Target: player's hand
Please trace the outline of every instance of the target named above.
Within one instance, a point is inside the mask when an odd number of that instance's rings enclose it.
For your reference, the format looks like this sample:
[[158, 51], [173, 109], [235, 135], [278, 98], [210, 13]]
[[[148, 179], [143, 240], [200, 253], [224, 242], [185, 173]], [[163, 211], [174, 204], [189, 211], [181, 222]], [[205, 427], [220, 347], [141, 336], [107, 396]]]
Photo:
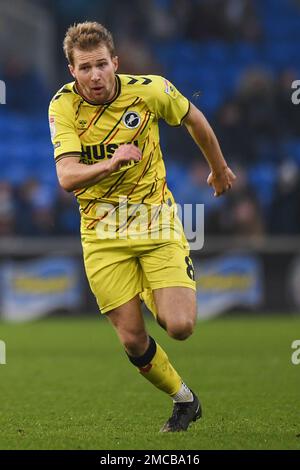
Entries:
[[115, 152], [110, 162], [110, 171], [113, 172], [119, 170], [122, 166], [127, 164], [132, 161], [137, 162], [142, 159], [142, 154], [140, 150], [136, 145], [132, 144], [121, 144]]
[[208, 175], [207, 181], [208, 185], [213, 187], [215, 191], [214, 194], [215, 197], [218, 197], [226, 192], [231, 189], [233, 183], [236, 178], [235, 174], [232, 171], [227, 165], [224, 169], [217, 173], [213, 171]]

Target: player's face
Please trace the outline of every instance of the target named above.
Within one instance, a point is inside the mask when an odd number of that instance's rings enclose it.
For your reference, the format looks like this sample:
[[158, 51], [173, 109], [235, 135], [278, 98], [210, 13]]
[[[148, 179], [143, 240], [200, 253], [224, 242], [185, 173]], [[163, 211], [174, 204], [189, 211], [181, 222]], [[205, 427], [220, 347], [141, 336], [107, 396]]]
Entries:
[[101, 104], [106, 102], [114, 97], [116, 84], [115, 75], [118, 65], [118, 56], [112, 57], [105, 45], [101, 45], [91, 51], [83, 51], [75, 48], [73, 52], [73, 66], [69, 65], [70, 72], [75, 79], [80, 93], [81, 93], [90, 101]]

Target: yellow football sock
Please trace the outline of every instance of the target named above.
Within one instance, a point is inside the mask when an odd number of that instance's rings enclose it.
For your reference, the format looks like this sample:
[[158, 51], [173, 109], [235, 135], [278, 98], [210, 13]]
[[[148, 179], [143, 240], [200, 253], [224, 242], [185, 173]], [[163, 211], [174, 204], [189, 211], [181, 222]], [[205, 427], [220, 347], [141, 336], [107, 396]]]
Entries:
[[176, 394], [179, 390], [183, 381], [169, 361], [168, 356], [160, 346], [155, 342], [153, 338], [149, 337], [150, 341], [149, 347], [143, 356], [139, 357], [133, 357], [129, 356], [130, 361], [137, 367], [142, 375], [155, 386], [159, 389], [165, 392], [171, 396]]

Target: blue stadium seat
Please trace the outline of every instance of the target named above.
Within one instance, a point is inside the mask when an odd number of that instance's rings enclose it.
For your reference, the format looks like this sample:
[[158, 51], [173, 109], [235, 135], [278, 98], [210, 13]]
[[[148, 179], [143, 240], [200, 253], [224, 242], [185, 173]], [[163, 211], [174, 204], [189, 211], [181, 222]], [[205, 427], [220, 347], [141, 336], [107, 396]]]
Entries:
[[281, 68], [293, 66], [296, 63], [300, 64], [299, 52], [295, 48], [290, 46], [290, 42], [285, 40], [280, 42], [267, 42], [263, 49], [265, 56], [267, 62], [274, 64], [278, 67]]
[[291, 139], [283, 142], [281, 146], [281, 150], [282, 158], [284, 159], [288, 159], [294, 161], [300, 166], [300, 139]]
[[248, 65], [253, 64], [261, 60], [261, 50], [260, 46], [256, 46], [248, 43], [239, 42], [232, 46], [230, 53], [230, 58], [231, 62], [235, 62], [237, 64], [245, 66]]
[[12, 184], [16, 186], [20, 185], [21, 184], [27, 179], [32, 177], [32, 173], [31, 172], [25, 165], [21, 165], [16, 162], [11, 161], [6, 164], [6, 165], [1, 175], [4, 179], [8, 181]]
[[187, 174], [187, 170], [186, 166], [182, 163], [180, 163], [171, 158], [173, 156], [169, 156], [167, 160], [165, 162], [167, 170], [167, 176], [168, 186], [174, 190], [181, 185], [182, 181], [186, 181]]
[[260, 163], [255, 165], [250, 168], [249, 173], [249, 183], [255, 191], [263, 207], [266, 208], [272, 203], [276, 181], [277, 174], [275, 165], [269, 162], [267, 163]]
[[198, 60], [205, 65], [214, 66], [225, 65], [229, 59], [230, 53], [230, 46], [223, 42], [219, 41], [220, 42], [209, 42], [202, 44], [198, 46], [199, 56]]
[[224, 94], [229, 94], [233, 95], [237, 88], [242, 74], [244, 69], [244, 67], [237, 63], [229, 63], [228, 65], [219, 72], [219, 78], [220, 76], [219, 84], [223, 89], [224, 90]]
[[223, 100], [224, 100], [224, 96], [223, 91], [222, 93], [219, 87], [219, 89], [214, 89], [207, 90], [202, 94], [201, 99], [201, 103], [199, 103], [199, 107], [206, 113], [210, 116], [212, 115], [217, 108], [221, 105]]
[[293, 1], [287, 0], [265, 0], [263, 1], [259, 0], [255, 0], [256, 5], [256, 9], [263, 15], [264, 19], [269, 18], [280, 18], [280, 20], [283, 18], [289, 18], [293, 16], [298, 13], [299, 13], [299, 9]]
[[6, 178], [5, 177], [5, 170], [8, 163], [11, 159], [10, 148], [10, 143], [9, 141], [0, 139], [0, 156], [1, 174], [0, 179]]

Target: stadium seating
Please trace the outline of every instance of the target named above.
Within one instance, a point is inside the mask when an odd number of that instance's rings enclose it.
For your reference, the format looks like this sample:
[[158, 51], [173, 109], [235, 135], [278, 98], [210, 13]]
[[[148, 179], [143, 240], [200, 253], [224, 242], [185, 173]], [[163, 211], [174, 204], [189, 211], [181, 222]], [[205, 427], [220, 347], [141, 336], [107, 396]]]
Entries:
[[[219, 107], [234, 96], [238, 88], [243, 72], [253, 66], [259, 66], [271, 72], [275, 78], [284, 69], [288, 68], [292, 65], [294, 70], [300, 74], [299, 44], [300, 34], [300, 8], [294, 1], [280, 0], [255, 0], [254, 4], [262, 26], [263, 35], [262, 42], [257, 44], [245, 41], [234, 42], [210, 41], [200, 43], [177, 38], [169, 39], [152, 48], [158, 61], [164, 66], [165, 74], [186, 96], [197, 104], [209, 118], [213, 119]], [[14, 185], [19, 185], [25, 180], [32, 177], [39, 179], [43, 184], [52, 186], [57, 184], [47, 121], [47, 103], [45, 102], [41, 113], [25, 114], [5, 108], [1, 108], [0, 123], [0, 147], [1, 179], [6, 179]], [[278, 144], [269, 139], [261, 139], [257, 141], [256, 150], [252, 165], [247, 162], [250, 183], [255, 189], [264, 208], [270, 207], [276, 176], [276, 164], [286, 158], [293, 160], [300, 166], [300, 139], [296, 136], [283, 139]], [[180, 188], [182, 179], [183, 168], [179, 163], [173, 162], [167, 166], [170, 186]], [[177, 197], [183, 197], [183, 191], [177, 190]], [[164, 143], [164, 129], [161, 136]], [[198, 92], [200, 98], [195, 98]]]

